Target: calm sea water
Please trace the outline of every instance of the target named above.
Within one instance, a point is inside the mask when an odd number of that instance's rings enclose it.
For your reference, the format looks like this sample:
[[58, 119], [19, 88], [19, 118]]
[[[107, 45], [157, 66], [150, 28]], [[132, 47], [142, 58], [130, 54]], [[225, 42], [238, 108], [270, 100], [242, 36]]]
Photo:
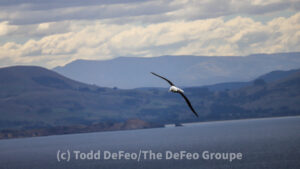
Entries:
[[[283, 118], [275, 118], [231, 121], [199, 123], [181, 127], [138, 130], [79, 134], [18, 139], [0, 140], [0, 169], [84, 169], [82, 168], [97, 169], [128, 169], [143, 168], [194, 169], [212, 169], [216, 168], [259, 169], [265, 168], [276, 169], [300, 169], [300, 117], [285, 117]], [[122, 159], [104, 159], [104, 152], [109, 153], [118, 153], [121, 151], [139, 155], [139, 151], [151, 151], [156, 154], [162, 153], [162, 159], [154, 158], [154, 154], [151, 159], [142, 159], [141, 157], [139, 161], [133, 158], [128, 160]], [[221, 159], [206, 159], [201, 156], [204, 151], [219, 153], [242, 153], [242, 159], [232, 161]], [[166, 152], [171, 152], [174, 154], [181, 151], [188, 152], [201, 155], [198, 159], [166, 159]], [[83, 159], [86, 154], [93, 151], [93, 159]], [[77, 160], [74, 151], [83, 152]], [[68, 150], [70, 153], [70, 159], [68, 162]], [[61, 158], [66, 156], [66, 161]], [[101, 155], [99, 160], [97, 153]], [[61, 160], [59, 163], [57, 156]]]

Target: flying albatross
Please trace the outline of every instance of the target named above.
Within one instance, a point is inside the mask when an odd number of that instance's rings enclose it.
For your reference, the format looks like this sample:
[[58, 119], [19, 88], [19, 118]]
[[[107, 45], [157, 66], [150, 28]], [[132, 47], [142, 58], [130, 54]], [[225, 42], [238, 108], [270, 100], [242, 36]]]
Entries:
[[153, 72], [151, 72], [152, 74], [165, 80], [170, 84], [169, 92], [178, 93], [184, 98], [189, 107], [196, 116], [198, 117], [198, 115], [192, 106], [190, 102], [186, 96], [184, 95], [184, 91], [181, 89], [175, 86], [171, 81], [166, 78], [159, 75]]

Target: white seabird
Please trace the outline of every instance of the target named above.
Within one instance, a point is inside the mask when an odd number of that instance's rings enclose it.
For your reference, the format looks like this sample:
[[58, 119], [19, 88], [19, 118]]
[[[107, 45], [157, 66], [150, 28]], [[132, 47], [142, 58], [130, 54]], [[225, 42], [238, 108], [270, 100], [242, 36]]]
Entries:
[[159, 75], [153, 72], [151, 72], [152, 74], [165, 80], [171, 85], [169, 89], [169, 92], [178, 93], [184, 98], [189, 107], [196, 116], [198, 117], [198, 115], [196, 111], [195, 111], [187, 97], [184, 95], [184, 91], [181, 89], [175, 86], [171, 81], [166, 78]]

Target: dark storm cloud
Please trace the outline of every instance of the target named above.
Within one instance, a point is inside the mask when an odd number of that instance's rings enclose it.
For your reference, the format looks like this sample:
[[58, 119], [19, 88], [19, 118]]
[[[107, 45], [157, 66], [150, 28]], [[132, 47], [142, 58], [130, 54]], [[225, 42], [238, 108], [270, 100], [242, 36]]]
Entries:
[[111, 22], [123, 23], [130, 22], [142, 22], [151, 23], [162, 22], [170, 20], [193, 20], [240, 14], [258, 15], [287, 9], [298, 10], [300, 5], [300, 1], [289, 1], [273, 2], [266, 4], [264, 4], [263, 0], [261, 4], [252, 4], [251, 1], [236, 1], [222, 0], [200, 1], [152, 0], [74, 0], [70, 1], [60, 0], [30, 0], [0, 0], [0, 21], [9, 21], [10, 24], [33, 24], [47, 22], [52, 22], [66, 20], [83, 20], [106, 19], [111, 19]]
[[69, 1], [61, 0], [1, 0], [0, 3], [1, 6], [16, 6], [21, 5], [30, 4], [31, 9], [48, 9], [66, 7], [78, 6], [95, 5], [100, 5], [115, 4], [120, 3], [124, 4], [129, 3], [144, 2], [148, 0], [73, 0]]
[[99, 19], [110, 19], [127, 17], [136, 16], [140, 16], [155, 15], [164, 13], [175, 9], [173, 5], [173, 7], [168, 6], [171, 1], [143, 1], [139, 0], [115, 1], [95, 1], [91, 0], [87, 1], [81, 1], [77, 0], [68, 2], [64, 1], [37, 1], [36, 3], [24, 1], [1, 1], [0, 6], [0, 20], [4, 20], [8, 21], [12, 24], [32, 24], [44, 22], [49, 22], [65, 20], [79, 20], [84, 19], [88, 20]]

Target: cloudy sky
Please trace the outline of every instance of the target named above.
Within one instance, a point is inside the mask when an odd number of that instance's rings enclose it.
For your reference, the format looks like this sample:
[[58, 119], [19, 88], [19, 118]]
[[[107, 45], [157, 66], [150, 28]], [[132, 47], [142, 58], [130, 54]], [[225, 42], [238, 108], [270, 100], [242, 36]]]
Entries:
[[83, 0], [38, 0], [0, 0], [0, 67], [23, 64], [28, 65], [37, 65], [49, 68], [64, 64], [77, 59], [99, 59], [103, 60], [123, 56], [151, 57], [165, 55], [187, 55], [226, 56], [230, 55], [241, 56], [256, 53], [292, 52], [300, 51], [300, 0]]

